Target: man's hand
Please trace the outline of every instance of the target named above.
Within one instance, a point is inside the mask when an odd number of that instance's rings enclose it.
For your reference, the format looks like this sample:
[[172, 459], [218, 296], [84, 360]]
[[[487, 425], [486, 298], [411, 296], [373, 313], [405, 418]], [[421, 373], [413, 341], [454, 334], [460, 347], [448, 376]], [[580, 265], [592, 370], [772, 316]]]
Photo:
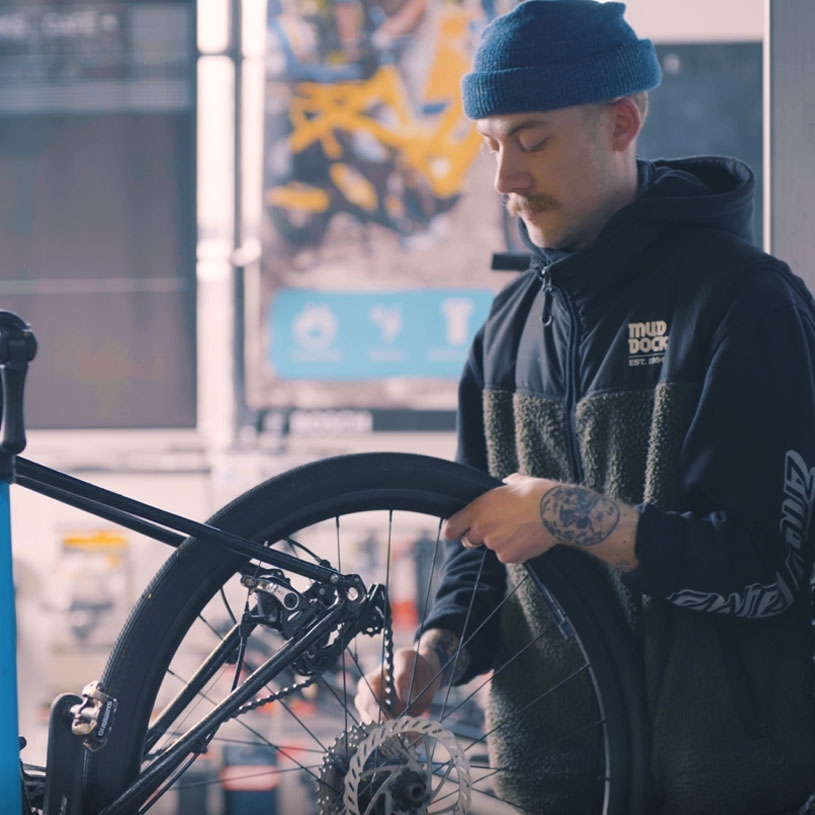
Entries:
[[407, 712], [411, 715], [420, 715], [430, 708], [434, 696], [442, 681], [439, 659], [432, 650], [399, 649], [394, 652], [394, 681], [396, 697], [390, 711], [384, 708], [384, 671], [382, 666], [371, 672], [358, 682], [355, 704], [363, 723], [369, 723], [394, 717], [405, 711], [410, 696], [416, 697]]
[[557, 543], [541, 522], [540, 507], [542, 497], [559, 482], [514, 474], [504, 480], [505, 486], [495, 488], [482, 495], [447, 520], [443, 527], [443, 535], [449, 539], [461, 538], [462, 544], [468, 548], [484, 545], [493, 550], [502, 563], [520, 563], [543, 553]]
[[514, 474], [504, 480], [504, 486], [493, 489], [476, 499], [446, 521], [442, 533], [449, 539], [461, 538], [464, 547], [471, 548], [483, 545], [492, 550], [502, 563], [522, 563], [545, 552], [553, 546], [559, 544], [585, 549], [621, 571], [632, 571], [638, 563], [634, 552], [639, 514], [632, 507], [599, 494], [587, 488], [544, 479]]

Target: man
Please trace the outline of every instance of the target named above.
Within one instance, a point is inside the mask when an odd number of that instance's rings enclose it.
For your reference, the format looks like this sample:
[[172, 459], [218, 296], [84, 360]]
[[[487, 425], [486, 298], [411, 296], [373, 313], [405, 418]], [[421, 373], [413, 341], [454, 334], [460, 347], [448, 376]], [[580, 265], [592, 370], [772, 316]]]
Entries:
[[[506, 480], [446, 521], [446, 574], [417, 650], [396, 654], [396, 686], [402, 708], [414, 663], [421, 689], [457, 651], [473, 555], [485, 546], [504, 564], [519, 564], [559, 544], [583, 549], [606, 565], [627, 601], [640, 608], [649, 705], [653, 727], [652, 769], [653, 811], [665, 815], [795, 813], [815, 787], [815, 733], [807, 579], [812, 561], [811, 517], [815, 488], [815, 312], [810, 294], [785, 265], [749, 243], [754, 179], [749, 169], [736, 159], [636, 160], [636, 142], [647, 108], [647, 92], [660, 82], [652, 43], [638, 39], [623, 18], [624, 5], [586, 0], [528, 0], [486, 28], [463, 88], [464, 106], [496, 160], [495, 187], [520, 220], [533, 258], [532, 268], [501, 292], [474, 343], [460, 386], [458, 459]], [[489, 645], [475, 638], [452, 669], [458, 682], [489, 668]], [[361, 682], [357, 705], [370, 717], [376, 705]], [[439, 680], [410, 709], [425, 710]]]

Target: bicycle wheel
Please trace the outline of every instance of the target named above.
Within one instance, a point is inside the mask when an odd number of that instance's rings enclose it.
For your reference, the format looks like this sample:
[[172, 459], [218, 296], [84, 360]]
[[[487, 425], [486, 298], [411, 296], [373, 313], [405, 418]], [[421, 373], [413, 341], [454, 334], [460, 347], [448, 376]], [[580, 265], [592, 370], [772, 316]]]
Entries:
[[[494, 610], [502, 631], [492, 670], [460, 687], [442, 689], [428, 717], [362, 726], [352, 705], [358, 679], [380, 664], [387, 650], [382, 635], [358, 634], [313, 685], [226, 722], [206, 739], [204, 766], [216, 766], [227, 796], [245, 773], [245, 783], [274, 797], [279, 815], [356, 815], [433, 815], [444, 812], [505, 815], [517, 812], [636, 813], [643, 779], [632, 773], [631, 755], [648, 751], [640, 719], [629, 725], [631, 703], [642, 698], [636, 667], [618, 654], [630, 653], [631, 638], [610, 588], [590, 576], [589, 603], [575, 588], [589, 559], [551, 558], [552, 552], [523, 567], [511, 567], [508, 591]], [[411, 646], [439, 576], [440, 521], [498, 482], [483, 473], [447, 461], [406, 454], [363, 454], [319, 461], [285, 473], [245, 493], [210, 519], [212, 525], [301, 554], [329, 559], [341, 572], [361, 574], [367, 586], [379, 581], [389, 589], [394, 647]], [[254, 564], [213, 544], [190, 538], [173, 554], [145, 591], [121, 633], [100, 682], [119, 703], [106, 748], [87, 756], [84, 777], [87, 813], [140, 812], [151, 807], [156, 791], [145, 791], [122, 805], [110, 803], [191, 725], [217, 704], [235, 683], [237, 641], [216, 647], [248, 602], [241, 576], [259, 572]], [[248, 671], [282, 645], [281, 635], [260, 624], [253, 629], [238, 663]], [[186, 687], [196, 677], [184, 705], [171, 704], [172, 716], [150, 720]], [[170, 777], [177, 806], [189, 791], [184, 776]], [[289, 671], [269, 684], [271, 693], [303, 678]], [[309, 582], [292, 576], [292, 585], [304, 591]], [[195, 673], [203, 660], [209, 669]]]

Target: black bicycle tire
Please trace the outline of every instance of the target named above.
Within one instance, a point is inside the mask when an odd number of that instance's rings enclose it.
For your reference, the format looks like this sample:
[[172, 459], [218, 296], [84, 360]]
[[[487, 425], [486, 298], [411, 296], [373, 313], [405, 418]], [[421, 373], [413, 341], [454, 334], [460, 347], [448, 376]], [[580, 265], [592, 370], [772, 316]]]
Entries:
[[[160, 569], [131, 613], [115, 645], [101, 679], [102, 686], [120, 702], [106, 748], [86, 756], [84, 779], [86, 812], [97, 812], [120, 793], [136, 773], [141, 758], [141, 745], [158, 686], [172, 656], [197, 613], [225, 579], [239, 567], [242, 558], [206, 541], [188, 539]], [[374, 453], [338, 457], [308, 464], [277, 476], [241, 495], [210, 518], [210, 524], [248, 537], [276, 537], [332, 515], [372, 508], [418, 510], [444, 518], [499, 482], [479, 471], [439, 459], [407, 454]], [[605, 709], [609, 716], [610, 758], [619, 783], [611, 785], [612, 813], [632, 812], [629, 756], [644, 745], [638, 733], [630, 733], [624, 701], [633, 694], [621, 690], [620, 683], [636, 683], [638, 675], [635, 670], [621, 678], [613, 653], [631, 637], [627, 629], [603, 630], [595, 623], [616, 603], [611, 593], [593, 594], [588, 605], [552, 558], [544, 570], [534, 569], [536, 580], [542, 580], [566, 612], [592, 656], [592, 670], [599, 675]]]
[[601, 637], [607, 645], [618, 676], [628, 725], [632, 740], [630, 813], [646, 813], [652, 810], [651, 765], [651, 722], [645, 687], [645, 668], [641, 644], [631, 631], [621, 603], [614, 602], [594, 603], [595, 598], [607, 596], [609, 588], [608, 579], [604, 577], [599, 563], [591, 562], [589, 554], [566, 547], [557, 547], [537, 562], [529, 564], [533, 570], [541, 568], [557, 568], [562, 578], [570, 584], [569, 591], [577, 593], [584, 601], [601, 633]]

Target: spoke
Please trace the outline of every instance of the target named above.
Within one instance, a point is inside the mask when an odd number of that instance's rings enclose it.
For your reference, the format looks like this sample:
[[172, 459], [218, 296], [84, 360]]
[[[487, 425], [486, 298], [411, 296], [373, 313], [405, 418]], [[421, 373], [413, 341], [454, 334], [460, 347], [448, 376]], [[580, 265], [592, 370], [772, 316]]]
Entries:
[[[285, 751], [291, 750], [323, 756], [324, 751], [315, 747], [307, 747], [295, 745], [280, 745], [269, 741], [265, 744], [261, 744], [257, 741], [250, 741], [232, 738], [215, 736], [211, 741], [215, 743], [229, 745], [250, 746], [270, 746], [286, 757], [293, 761], [296, 760]], [[183, 731], [173, 731], [167, 734], [178, 737], [183, 735]], [[295, 769], [308, 769], [309, 765], [302, 765]], [[259, 734], [259, 739], [265, 738]]]
[[[459, 637], [459, 641], [453, 661], [453, 665], [442, 706], [440, 719], [443, 719], [453, 684], [452, 679], [455, 674], [458, 663], [463, 646], [463, 637]], [[475, 588], [471, 595], [462, 631], [467, 631], [469, 622], [475, 599], [476, 593]], [[487, 547], [482, 547], [482, 556], [475, 582], [475, 587], [479, 585], [485, 562], [487, 551]], [[447, 669], [445, 665], [443, 669]]]
[[[203, 615], [203, 613], [199, 613], [197, 616], [200, 621], [204, 623], [217, 638], [221, 639], [224, 635], [216, 629]], [[235, 622], [232, 624], [236, 624], [236, 620]]]
[[[463, 637], [459, 637], [457, 648], [453, 658], [453, 662], [442, 705], [442, 709], [439, 718], [440, 722], [444, 720], [448, 702], [453, 685], [453, 678], [455, 674], [463, 645]], [[470, 600], [462, 629], [462, 633], [467, 631], [476, 594], [476, 589], [480, 582], [486, 558], [487, 551], [486, 547], [482, 547], [482, 555]], [[436, 547], [438, 546], [442, 525], [441, 520], [437, 534]], [[449, 659], [447, 664], [440, 667], [442, 675], [449, 664]], [[433, 754], [431, 752], [430, 761], [432, 762]], [[420, 630], [425, 629], [423, 624]], [[434, 552], [434, 564], [435, 562], [435, 550]], [[435, 681], [435, 676], [431, 681]]]
[[[295, 772], [299, 773], [305, 770], [320, 770], [321, 764], [309, 765], [311, 766], [280, 768], [276, 767], [272, 770], [265, 769], [257, 772], [238, 775], [231, 775], [229, 780], [242, 780], [262, 777], [270, 775], [282, 775]], [[215, 779], [192, 781], [182, 781], [177, 784], [175, 790], [189, 789], [217, 785], [222, 783], [220, 778], [213, 778]]]
[[226, 596], [225, 592], [223, 584], [220, 589], [220, 595], [227, 612], [234, 626], [237, 624], [237, 620], [233, 612], [230, 604]]
[[[493, 791], [487, 790], [481, 790], [476, 787], [475, 784], [471, 784], [471, 790], [506, 805], [511, 806], [516, 810], [524, 812], [528, 812], [532, 815], [537, 815], [533, 812], [525, 809], [519, 804], [515, 803], [504, 797], [501, 797]], [[446, 793], [442, 796], [432, 802], [439, 803], [457, 794], [457, 789]]]
[[376, 700], [379, 707], [379, 711], [380, 723], [382, 714], [385, 713], [383, 701], [378, 695], [374, 693], [373, 689], [364, 673], [364, 672], [358, 660], [357, 656], [349, 651], [349, 655], [352, 661], [361, 675], [361, 679], [365, 684], [371, 695]]
[[[548, 696], [588, 669], [589, 665], [586, 663], [571, 674], [542, 693], [530, 701], [518, 710], [515, 715], [516, 716], [522, 713], [530, 707]], [[498, 724], [478, 739], [470, 743], [464, 750], [466, 752], [476, 745], [484, 741], [493, 733], [501, 728], [514, 723], [514, 721], [506, 721]], [[596, 727], [598, 723], [603, 724], [605, 720], [601, 720], [596, 722], [583, 729], [584, 730]], [[578, 730], [564, 738], [571, 738], [576, 733], [583, 732]], [[536, 753], [541, 751], [536, 748]]]
[[[476, 792], [493, 800], [511, 807], [518, 812], [530, 815], [539, 815], [536, 811], [527, 809], [520, 804], [512, 801], [505, 797], [500, 797], [495, 793], [490, 791], [477, 789], [474, 784], [471, 787], [472, 791]], [[433, 802], [436, 803], [442, 801], [451, 796], [456, 794], [456, 791], [452, 791]]]
[[300, 543], [289, 536], [285, 538], [286, 542], [292, 550], [298, 548], [304, 551], [318, 563], [322, 563], [322, 559], [320, 558], [312, 551], [307, 547], [301, 543]]
[[447, 719], [452, 715], [478, 693], [481, 689], [494, 680], [494, 678], [502, 673], [530, 648], [551, 631], [552, 626], [550, 625], [536, 637], [528, 643], [512, 657], [508, 660], [498, 669], [492, 672], [478, 687], [462, 700], [460, 701], [458, 705], [449, 711], [444, 718]]
[[[292, 761], [315, 778], [319, 781], [318, 777], [292, 755], [286, 751], [286, 748], [276, 745], [263, 735], [245, 722], [242, 717], [238, 716], [233, 719], [240, 726], [259, 739], [261, 743], [272, 748]], [[202, 691], [198, 691], [198, 695], [211, 704], [215, 705], [215, 702]], [[168, 668], [168, 672], [182, 682], [186, 682], [183, 678]], [[315, 739], [322, 749], [318, 752], [325, 753], [325, 747], [316, 739]], [[279, 700], [285, 709], [291, 713], [288, 707]], [[312, 752], [304, 748], [296, 748], [301, 749], [305, 752]], [[292, 714], [295, 719], [298, 718]]]
[[[489, 621], [510, 599], [519, 589], [528, 578], [528, 572], [514, 587], [495, 607], [470, 635], [460, 642], [460, 647], [464, 647], [470, 643], [474, 638]], [[445, 663], [433, 677], [429, 681], [422, 690], [419, 695], [425, 691], [443, 672], [451, 663], [455, 656]], [[463, 701], [468, 701], [471, 696]], [[482, 684], [477, 690], [480, 690]], [[551, 630], [551, 626], [547, 631]]]
[[[345, 699], [341, 698], [339, 694], [326, 679], [325, 675], [321, 675], [321, 681], [322, 683], [345, 711], [346, 718], [350, 715], [352, 721], [355, 727], [359, 727], [361, 724], [349, 707], [346, 694]], [[346, 740], [347, 738], [347, 724], [346, 726]], [[346, 750], [347, 748], [347, 740], [346, 742]]]
[[435, 790], [432, 794], [435, 796], [436, 792], [440, 791], [443, 784], [448, 780], [454, 766], [453, 762], [449, 761], [447, 764], [447, 769], [444, 774], [440, 776], [437, 772], [432, 772], [431, 775], [439, 778], [439, 782]]
[[[176, 724], [176, 729], [183, 726], [184, 724], [202, 703], [206, 701], [213, 705], [215, 704], [207, 695], [205, 691], [206, 685], [195, 691], [195, 701], [185, 707], [183, 711], [184, 717], [179, 720], [174, 718], [171, 722]], [[168, 666], [166, 673], [173, 678], [182, 684], [185, 688], [190, 686], [190, 682], [181, 676]], [[156, 744], [160, 743], [161, 738], [168, 735], [166, 730], [150, 748], [151, 753], [155, 753]], [[219, 677], [213, 675], [210, 680], [210, 685], [214, 682], [216, 682]], [[219, 669], [223, 672], [222, 664]], [[160, 750], [159, 754], [165, 750]]]
[[[436, 540], [434, 546], [433, 557], [428, 579], [428, 583], [422, 608], [422, 616], [418, 630], [423, 631], [429, 604], [431, 586], [438, 552], [442, 524], [443, 520], [439, 518]], [[418, 661], [419, 641], [417, 638], [415, 645], [415, 654], [407, 696], [408, 701], [407, 708], [409, 710], [415, 700], [421, 696], [421, 693], [414, 697], [413, 692]], [[421, 597], [417, 597], [417, 601], [421, 601]]]
[[[480, 790], [477, 785], [500, 773], [528, 775], [528, 768], [498, 768], [490, 766], [471, 764], [470, 769], [482, 769], [491, 771], [472, 782], [471, 789], [514, 807], [523, 809], [520, 804], [514, 803], [508, 799], [499, 797], [496, 793], [485, 790]], [[540, 747], [534, 749], [529, 757], [535, 756], [552, 749], [566, 741], [604, 724], [603, 720], [598, 720]], [[442, 800], [454, 793], [448, 793], [438, 800]], [[601, 780], [608, 781], [607, 777]]]
[[360, 780], [365, 779], [381, 772], [397, 770], [402, 769], [405, 765], [401, 764], [383, 765], [379, 765], [363, 772], [359, 776]]
[[277, 700], [281, 705], [301, 727], [322, 749], [322, 750], [327, 752], [327, 749], [316, 735], [305, 723], [302, 719], [295, 714], [282, 698]]
[[374, 809], [380, 798], [384, 797], [384, 791], [381, 786], [376, 792], [369, 803], [362, 815], [371, 815]]

